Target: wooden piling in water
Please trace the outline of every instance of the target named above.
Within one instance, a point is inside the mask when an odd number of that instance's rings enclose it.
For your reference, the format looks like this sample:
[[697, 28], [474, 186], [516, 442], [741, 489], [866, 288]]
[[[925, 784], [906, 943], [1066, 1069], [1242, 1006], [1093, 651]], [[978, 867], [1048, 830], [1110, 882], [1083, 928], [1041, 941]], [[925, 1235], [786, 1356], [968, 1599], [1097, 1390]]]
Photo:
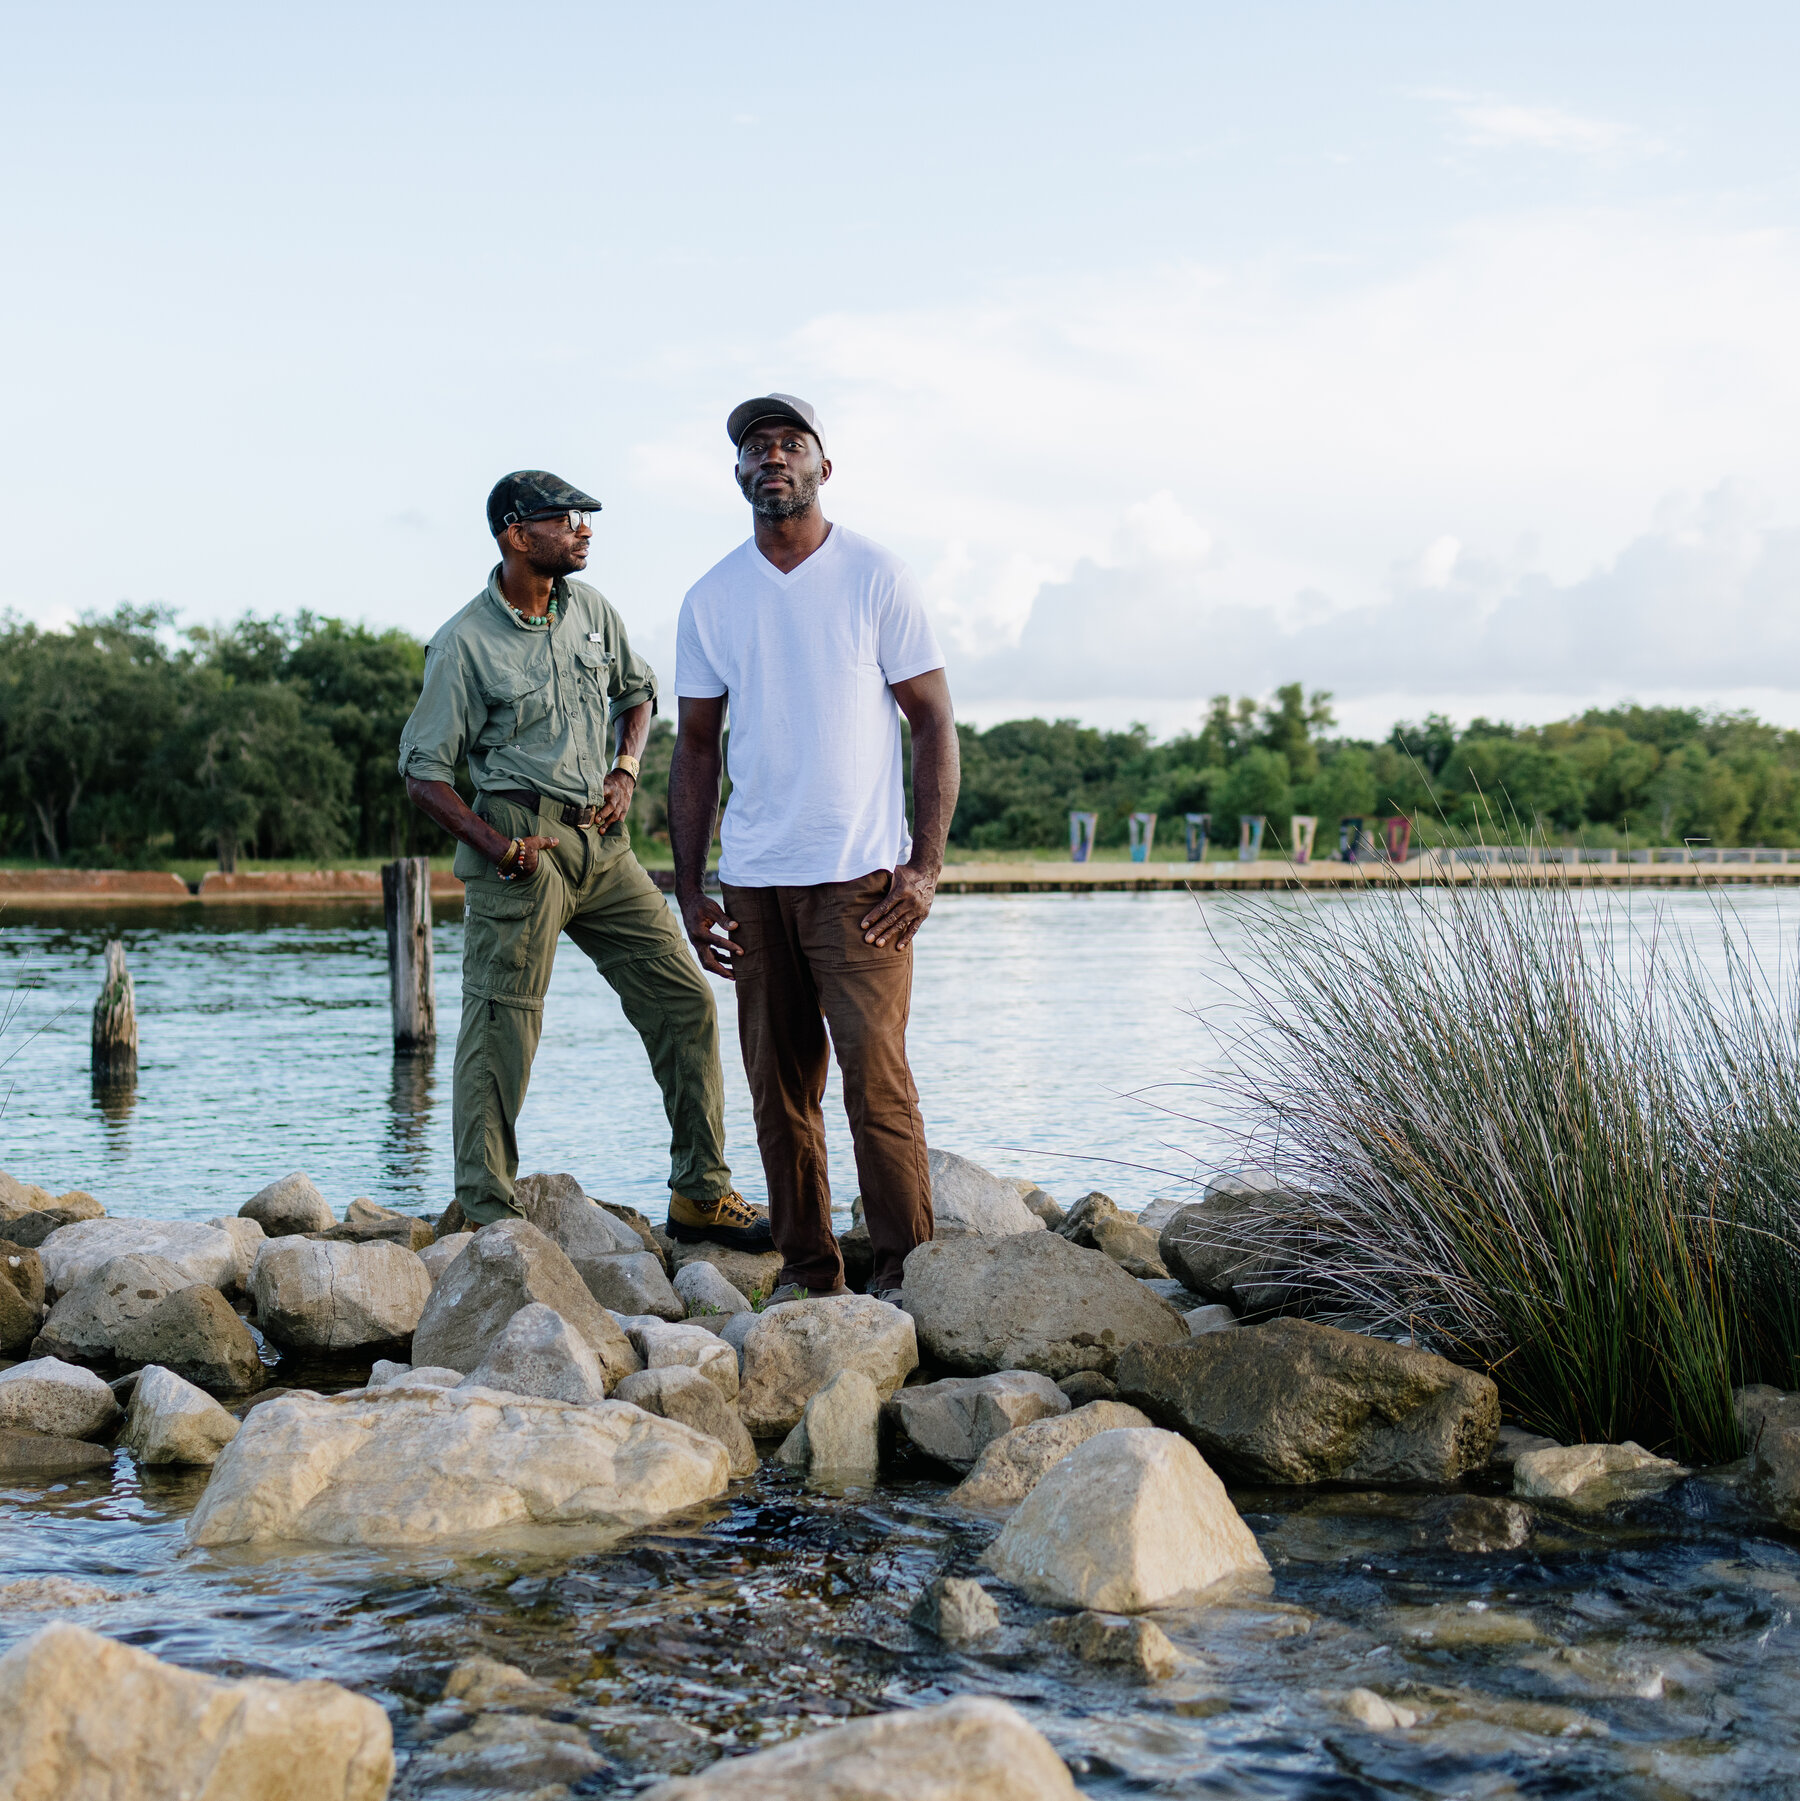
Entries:
[[92, 1069], [95, 1077], [109, 1081], [126, 1081], [136, 1076], [138, 1041], [133, 980], [127, 968], [123, 943], [114, 939], [105, 945], [105, 975], [102, 990], [94, 1008], [92, 1030]]
[[396, 1052], [431, 1049], [436, 1036], [429, 858], [404, 858], [384, 865], [381, 871], [387, 938], [393, 1032]]

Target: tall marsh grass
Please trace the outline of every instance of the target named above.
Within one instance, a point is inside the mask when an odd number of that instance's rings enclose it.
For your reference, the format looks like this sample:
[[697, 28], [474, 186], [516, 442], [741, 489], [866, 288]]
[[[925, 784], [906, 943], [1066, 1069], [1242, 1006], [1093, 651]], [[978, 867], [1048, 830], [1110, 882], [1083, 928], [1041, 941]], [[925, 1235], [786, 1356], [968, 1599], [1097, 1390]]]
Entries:
[[1276, 1252], [1312, 1313], [1369, 1329], [1397, 1332], [1494, 1376], [1510, 1416], [1564, 1441], [1636, 1441], [1692, 1460], [1717, 1461], [1739, 1454], [1730, 1393], [1748, 1380], [1800, 1387], [1800, 990], [1758, 965], [1727, 906], [1717, 910], [1727, 974], [1716, 980], [1656, 911], [1546, 880], [1514, 888], [1483, 882], [1448, 890], [1371, 889], [1351, 902], [1255, 901], [1254, 951], [1236, 960], [1237, 998], [1249, 1011], [1232, 1057], [1246, 1151], [1281, 1176], [1280, 1190], [1245, 1199], [1232, 1227], [1247, 1249]]

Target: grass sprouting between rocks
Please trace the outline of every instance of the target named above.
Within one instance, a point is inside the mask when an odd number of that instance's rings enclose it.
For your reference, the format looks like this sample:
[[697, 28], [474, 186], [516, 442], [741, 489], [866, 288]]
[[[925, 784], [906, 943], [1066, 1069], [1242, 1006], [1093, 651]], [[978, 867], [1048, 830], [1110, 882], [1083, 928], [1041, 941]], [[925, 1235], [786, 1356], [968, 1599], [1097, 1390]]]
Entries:
[[1398, 1335], [1493, 1374], [1510, 1418], [1567, 1442], [1634, 1440], [1690, 1461], [1725, 1461], [1740, 1453], [1730, 1396], [1745, 1381], [1800, 1387], [1800, 988], [1758, 964], [1727, 905], [1717, 909], [1726, 975], [1712, 978], [1654, 909], [1576, 890], [1554, 877], [1504, 889], [1484, 880], [1450, 890], [1371, 889], [1347, 906], [1293, 897], [1255, 903], [1254, 951], [1236, 959], [1237, 998], [1248, 1011], [1231, 1058], [1247, 1155], [1279, 1175], [1279, 1189], [1244, 1199], [1231, 1225], [1247, 1251], [1274, 1252], [1305, 1311]]

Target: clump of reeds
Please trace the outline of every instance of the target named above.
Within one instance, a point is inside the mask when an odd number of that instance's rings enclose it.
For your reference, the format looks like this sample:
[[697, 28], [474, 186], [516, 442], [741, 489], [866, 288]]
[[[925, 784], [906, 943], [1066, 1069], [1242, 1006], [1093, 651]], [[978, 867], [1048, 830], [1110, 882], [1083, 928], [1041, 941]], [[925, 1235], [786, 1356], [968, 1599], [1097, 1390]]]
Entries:
[[1480, 880], [1448, 890], [1371, 889], [1349, 902], [1257, 902], [1252, 952], [1235, 960], [1240, 995], [1250, 1019], [1232, 1057], [1247, 1150], [1283, 1178], [1279, 1190], [1239, 1202], [1234, 1228], [1249, 1250], [1279, 1246], [1305, 1306], [1325, 1318], [1400, 1335], [1493, 1374], [1511, 1417], [1564, 1441], [1634, 1440], [1693, 1460], [1724, 1460], [1739, 1452], [1730, 1394], [1743, 1381], [1800, 1382], [1800, 1005], [1757, 967], [1724, 911], [1728, 979], [1709, 980], [1689, 947], [1668, 947], [1653, 920], [1635, 927], [1620, 906], [1550, 879], [1512, 886]]

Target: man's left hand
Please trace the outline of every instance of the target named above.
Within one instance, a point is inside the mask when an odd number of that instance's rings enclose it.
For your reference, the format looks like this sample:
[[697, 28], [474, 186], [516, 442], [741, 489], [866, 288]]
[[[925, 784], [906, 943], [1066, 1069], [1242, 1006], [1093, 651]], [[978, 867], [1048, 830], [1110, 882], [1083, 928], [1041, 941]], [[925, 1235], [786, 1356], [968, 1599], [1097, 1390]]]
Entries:
[[926, 919], [935, 896], [936, 878], [910, 865], [901, 865], [892, 872], [888, 895], [861, 922], [865, 942], [884, 947], [891, 943], [896, 952], [907, 948]]
[[629, 810], [636, 788], [636, 781], [627, 771], [615, 769], [607, 773], [603, 781], [603, 803], [595, 819], [595, 828], [603, 832], [625, 817]]

